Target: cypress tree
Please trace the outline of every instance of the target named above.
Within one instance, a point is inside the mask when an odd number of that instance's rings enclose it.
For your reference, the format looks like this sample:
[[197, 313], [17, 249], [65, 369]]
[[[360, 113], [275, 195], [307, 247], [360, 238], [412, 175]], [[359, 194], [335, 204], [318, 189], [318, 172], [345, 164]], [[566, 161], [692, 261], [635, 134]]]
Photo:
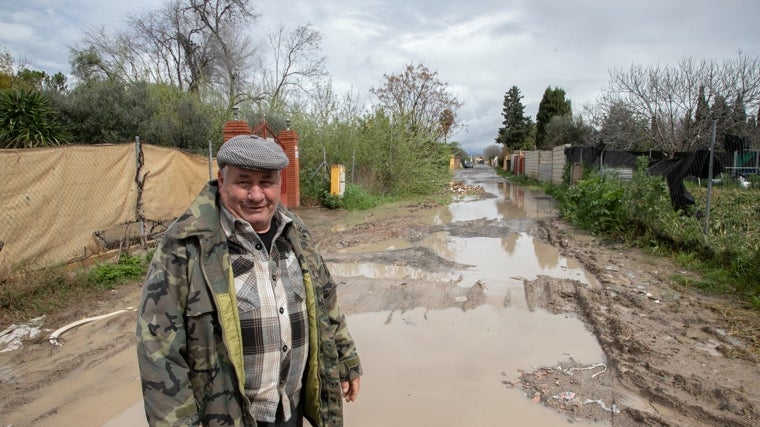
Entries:
[[504, 145], [511, 150], [516, 150], [528, 148], [526, 142], [530, 134], [533, 124], [531, 118], [524, 115], [525, 108], [521, 101], [523, 96], [517, 86], [512, 86], [505, 95], [502, 109], [503, 125], [499, 130], [495, 141]]
[[564, 89], [547, 87], [540, 103], [536, 118], [536, 146], [541, 147], [546, 143], [546, 127], [553, 117], [557, 116], [572, 115], [571, 102], [565, 98], [565, 93]]

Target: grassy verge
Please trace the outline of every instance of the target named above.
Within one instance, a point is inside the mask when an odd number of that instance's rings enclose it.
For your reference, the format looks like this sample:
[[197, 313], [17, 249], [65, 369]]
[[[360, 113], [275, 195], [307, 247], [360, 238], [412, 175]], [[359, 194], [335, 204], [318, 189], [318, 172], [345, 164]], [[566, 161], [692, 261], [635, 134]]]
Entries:
[[373, 193], [359, 185], [347, 183], [342, 197], [337, 195], [330, 194], [329, 182], [319, 179], [314, 180], [302, 180], [301, 194], [302, 204], [309, 206], [319, 205], [331, 209], [343, 209], [351, 211], [357, 211], [368, 210], [379, 206], [401, 201], [435, 200], [441, 202], [445, 199], [448, 200], [449, 194], [445, 192], [445, 185], [439, 185], [437, 190], [430, 189], [417, 193], [407, 193], [399, 195], [386, 195]]
[[41, 315], [48, 315], [58, 310], [69, 307], [82, 301], [106, 293], [123, 283], [142, 278], [146, 272], [148, 258], [143, 258], [123, 254], [115, 264], [111, 262], [99, 264], [90, 269], [71, 270], [65, 266], [57, 266], [34, 271], [0, 275], [0, 325], [8, 325], [25, 321]]
[[[542, 187], [559, 202], [561, 214], [564, 220], [606, 239], [625, 242], [648, 250], [655, 254], [670, 257], [684, 267], [700, 273], [703, 279], [696, 282], [677, 277], [672, 278], [675, 282], [718, 294], [734, 295], [747, 306], [760, 311], [760, 213], [760, 183], [756, 181], [748, 188], [730, 184], [713, 187], [709, 220], [705, 216], [707, 189], [694, 183], [687, 183], [687, 188], [694, 197], [696, 205], [688, 212], [673, 211], [666, 182], [660, 177], [649, 176], [646, 171], [646, 162], [641, 160], [631, 181], [622, 181], [615, 176], [603, 176], [593, 171], [573, 186], [556, 186], [531, 183]], [[531, 180], [521, 176], [523, 183]], [[510, 175], [499, 170], [502, 176]]]

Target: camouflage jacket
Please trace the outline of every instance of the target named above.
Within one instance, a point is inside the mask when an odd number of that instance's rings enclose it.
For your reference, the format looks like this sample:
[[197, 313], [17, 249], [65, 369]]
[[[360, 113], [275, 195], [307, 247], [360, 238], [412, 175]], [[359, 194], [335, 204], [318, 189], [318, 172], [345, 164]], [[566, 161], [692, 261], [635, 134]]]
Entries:
[[[146, 415], [151, 426], [256, 426], [248, 411], [249, 403], [243, 394], [244, 384], [242, 343], [237, 306], [227, 243], [219, 218], [217, 181], [211, 181], [190, 206], [168, 229], [152, 260], [143, 289], [137, 324], [137, 351]], [[303, 270], [309, 326], [309, 353], [303, 389], [305, 397], [305, 416], [313, 426], [343, 426], [340, 381], [361, 375], [361, 365], [343, 315], [336, 303], [336, 285], [317, 250], [310, 234], [304, 223], [290, 211], [281, 206], [279, 211], [293, 219], [284, 232], [293, 246]]]

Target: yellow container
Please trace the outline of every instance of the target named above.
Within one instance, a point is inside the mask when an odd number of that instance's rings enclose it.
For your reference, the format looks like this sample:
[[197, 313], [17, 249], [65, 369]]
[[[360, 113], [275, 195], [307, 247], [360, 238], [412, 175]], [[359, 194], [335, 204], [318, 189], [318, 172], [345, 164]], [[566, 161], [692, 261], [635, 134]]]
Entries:
[[337, 195], [341, 197], [343, 196], [345, 189], [345, 165], [333, 165], [331, 168], [330, 195]]

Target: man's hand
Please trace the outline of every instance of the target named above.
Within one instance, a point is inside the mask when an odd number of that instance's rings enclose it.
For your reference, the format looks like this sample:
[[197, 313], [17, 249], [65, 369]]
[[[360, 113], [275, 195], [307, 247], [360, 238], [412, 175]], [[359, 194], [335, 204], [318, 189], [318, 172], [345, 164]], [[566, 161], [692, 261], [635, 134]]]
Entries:
[[360, 388], [360, 379], [358, 377], [352, 380], [341, 382], [342, 393], [344, 398], [346, 402], [352, 402], [357, 399]]

